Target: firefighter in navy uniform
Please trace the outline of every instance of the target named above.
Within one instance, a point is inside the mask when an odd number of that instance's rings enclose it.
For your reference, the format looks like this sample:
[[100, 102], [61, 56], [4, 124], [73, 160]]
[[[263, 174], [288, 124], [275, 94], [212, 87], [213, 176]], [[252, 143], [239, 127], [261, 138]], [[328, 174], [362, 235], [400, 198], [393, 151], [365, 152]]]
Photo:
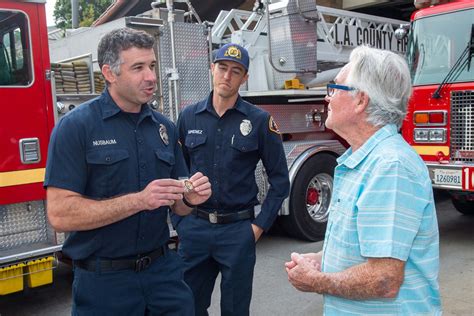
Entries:
[[98, 51], [98, 63], [107, 82], [107, 88], [99, 97], [79, 106], [62, 118], [52, 133], [46, 172], [47, 202], [48, 219], [56, 230], [70, 232], [62, 251], [74, 261], [74, 275], [72, 315], [194, 315], [192, 292], [183, 280], [183, 262], [179, 256], [166, 248], [169, 237], [167, 218], [169, 208], [184, 216], [192, 210], [182, 202], [182, 197], [193, 203], [201, 203], [209, 198], [211, 192], [209, 180], [199, 172], [189, 178], [188, 183], [194, 189], [186, 191], [184, 181], [177, 179], [189, 175], [179, 142], [177, 129], [168, 119], [153, 110], [146, 104], [152, 97], [156, 86], [154, 38], [145, 32], [124, 28], [107, 33], [100, 41]]
[[[178, 121], [179, 136], [183, 147], [183, 151], [191, 173], [202, 172], [208, 176], [212, 186], [212, 194], [210, 200], [198, 205], [194, 205], [185, 199], [185, 203], [194, 208], [193, 213], [184, 217], [173, 216], [173, 223], [177, 230], [180, 241], [178, 252], [185, 261], [185, 280], [194, 292], [196, 315], [206, 315], [217, 275], [221, 272], [221, 315], [248, 315], [252, 292], [252, 285], [255, 260], [255, 244], [263, 232], [268, 230], [274, 221], [283, 201], [289, 194], [289, 182], [287, 165], [280, 134], [276, 124], [268, 113], [245, 101], [238, 94], [239, 87], [248, 79], [249, 56], [247, 51], [239, 45], [227, 44], [218, 50], [214, 62], [211, 66], [213, 77], [213, 90], [207, 99], [183, 109]], [[270, 185], [268, 192], [258, 215], [254, 213], [257, 200], [258, 189], [255, 177], [255, 169], [260, 159], [263, 163]]]

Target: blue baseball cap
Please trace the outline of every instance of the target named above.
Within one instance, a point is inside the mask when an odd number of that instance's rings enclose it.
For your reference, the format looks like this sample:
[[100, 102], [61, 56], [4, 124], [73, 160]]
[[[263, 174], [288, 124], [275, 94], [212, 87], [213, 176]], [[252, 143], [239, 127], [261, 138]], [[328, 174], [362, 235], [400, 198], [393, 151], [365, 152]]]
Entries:
[[249, 63], [249, 58], [248, 51], [243, 47], [237, 44], [230, 43], [223, 46], [219, 49], [215, 55], [214, 63], [225, 60], [229, 61], [233, 61], [238, 63], [242, 65], [246, 71], [248, 71]]

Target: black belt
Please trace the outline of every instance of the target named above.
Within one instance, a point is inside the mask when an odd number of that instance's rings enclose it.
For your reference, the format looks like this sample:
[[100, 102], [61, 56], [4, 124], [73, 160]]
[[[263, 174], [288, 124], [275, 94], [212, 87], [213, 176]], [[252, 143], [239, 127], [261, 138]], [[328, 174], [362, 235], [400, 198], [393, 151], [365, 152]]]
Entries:
[[100, 259], [94, 258], [74, 261], [74, 265], [82, 269], [90, 271], [96, 271], [97, 267], [102, 272], [110, 271], [125, 270], [130, 269], [139, 272], [149, 267], [154, 260], [164, 255], [164, 246], [146, 254], [138, 255], [136, 259]]
[[221, 213], [215, 210], [206, 210], [197, 208], [192, 212], [197, 216], [207, 220], [211, 223], [216, 224], [223, 224], [235, 222], [240, 220], [253, 219], [255, 215], [254, 212], [254, 208], [245, 209], [237, 212], [227, 213]]

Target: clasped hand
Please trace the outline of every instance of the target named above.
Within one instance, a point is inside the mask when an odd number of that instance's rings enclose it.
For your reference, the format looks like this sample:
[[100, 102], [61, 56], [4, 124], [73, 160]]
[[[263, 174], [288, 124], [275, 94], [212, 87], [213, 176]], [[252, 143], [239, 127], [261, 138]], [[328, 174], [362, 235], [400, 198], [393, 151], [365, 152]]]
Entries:
[[321, 258], [320, 254], [311, 253], [305, 254], [291, 253], [291, 261], [285, 263], [285, 268], [288, 275], [288, 279], [291, 284], [297, 289], [301, 291], [308, 292], [318, 292], [315, 286], [317, 276], [321, 273]]
[[212, 192], [210, 183], [208, 177], [204, 176], [201, 172], [197, 172], [187, 180], [192, 183], [193, 189], [188, 192], [185, 192], [184, 180], [168, 179], [158, 179], [150, 182], [144, 190], [139, 193], [139, 198], [144, 205], [143, 209], [152, 210], [164, 206], [172, 206], [177, 200], [182, 200], [184, 195], [189, 203], [196, 205], [203, 203], [209, 198]]
[[[208, 177], [203, 175], [201, 172], [197, 172], [186, 181], [191, 181], [193, 189], [189, 190], [185, 190], [183, 194], [188, 202], [194, 205], [198, 205], [205, 202], [210, 197], [212, 192], [210, 183]], [[183, 184], [184, 187], [184, 181]]]

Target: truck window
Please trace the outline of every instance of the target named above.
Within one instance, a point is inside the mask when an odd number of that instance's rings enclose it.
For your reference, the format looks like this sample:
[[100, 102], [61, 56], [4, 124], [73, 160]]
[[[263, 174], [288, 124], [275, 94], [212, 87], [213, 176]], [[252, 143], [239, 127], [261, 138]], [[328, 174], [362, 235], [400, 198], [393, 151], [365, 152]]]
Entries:
[[28, 86], [33, 80], [31, 60], [31, 55], [28, 20], [25, 14], [17, 11], [12, 11], [0, 10], [0, 86]]
[[[456, 12], [449, 14], [441, 14], [422, 18], [414, 22], [410, 40], [407, 50], [407, 56], [413, 80], [413, 85], [423, 85], [440, 83], [455, 63], [470, 41], [471, 27], [474, 20], [474, 10], [470, 9]], [[467, 67], [466, 62], [453, 79], [453, 82], [464, 82], [472, 80], [473, 72], [472, 68]]]

